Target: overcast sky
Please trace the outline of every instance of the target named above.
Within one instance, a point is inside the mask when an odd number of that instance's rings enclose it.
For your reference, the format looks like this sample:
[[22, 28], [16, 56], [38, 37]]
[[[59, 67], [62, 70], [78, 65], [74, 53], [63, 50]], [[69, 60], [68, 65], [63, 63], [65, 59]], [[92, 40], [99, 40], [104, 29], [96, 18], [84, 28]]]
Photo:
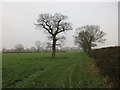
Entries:
[[74, 40], [73, 36], [75, 33], [77, 27], [80, 27], [88, 24], [89, 25], [100, 25], [102, 31], [104, 31], [107, 35], [104, 37], [107, 39], [105, 43], [104, 44], [100, 44], [99, 47], [113, 46], [118, 45], [118, 3], [116, 2], [85, 2], [73, 3], [75, 2], [69, 3], [65, 2], [63, 3], [57, 2], [59, 3], [44, 3], [38, 2], [40, 3], [27, 2], [19, 3], [21, 2], [15, 3], [16, 2], [12, 2], [8, 3], [3, 3], [2, 8], [2, 28], [3, 32], [2, 33], [3, 47], [8, 48], [12, 48], [17, 44], [23, 44], [24, 46], [30, 48], [28, 47], [34, 46], [34, 42], [39, 40], [39, 41], [43, 42], [43, 43], [48, 41], [47, 36], [47, 34], [42, 30], [36, 30], [34, 25], [33, 24], [38, 16], [39, 14], [44, 13], [51, 13], [49, 14], [59, 13], [63, 14], [69, 17], [67, 21], [71, 22], [72, 24], [73, 29], [72, 31], [68, 31], [67, 34], [65, 34], [66, 37], [65, 46], [69, 46], [71, 47], [75, 46], [74, 44]]

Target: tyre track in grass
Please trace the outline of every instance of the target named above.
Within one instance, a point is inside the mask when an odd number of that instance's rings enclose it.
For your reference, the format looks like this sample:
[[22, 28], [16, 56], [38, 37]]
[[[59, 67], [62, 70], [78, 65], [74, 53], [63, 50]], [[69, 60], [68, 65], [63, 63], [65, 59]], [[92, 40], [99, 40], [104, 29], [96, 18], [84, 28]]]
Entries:
[[[75, 64], [74, 58], [77, 56], [75, 55], [71, 57], [68, 62], [65, 63], [61, 65], [56, 67], [55, 69], [54, 67], [50, 73], [52, 73], [47, 75], [48, 76], [42, 76], [41, 74], [41, 78], [45, 78], [43, 80], [43, 82], [48, 82], [46, 85], [47, 88], [54, 88], [52, 87], [57, 88], [62, 88], [66, 87], [65, 82], [65, 78], [66, 80], [65, 75], [65, 74], [69, 72], [68, 68], [69, 69], [72, 65], [73, 67], [74, 62]], [[38, 84], [39, 88], [41, 88], [40, 85], [39, 83], [39, 86]], [[44, 73], [44, 75], [46, 74], [48, 73]], [[44, 87], [45, 86], [41, 87], [44, 88]], [[54, 74], [56, 75], [51, 75]], [[42, 81], [41, 79], [40, 81]]]
[[74, 71], [77, 64], [79, 60], [77, 60], [75, 64], [74, 64], [72, 69], [70, 73], [69, 80], [69, 88], [72, 88], [72, 77], [73, 71]]
[[72, 62], [72, 64], [68, 66], [68, 67], [63, 70], [63, 73], [62, 71], [58, 77], [57, 75], [58, 80], [57, 78], [57, 83], [58, 83], [56, 87], [60, 88], [64, 88], [68, 87], [67, 83], [68, 85], [68, 80], [65, 76], [69, 74], [69, 72], [72, 68], [74, 64]]
[[78, 63], [76, 65], [76, 67], [75, 67], [71, 76], [72, 84], [74, 88], [96, 88], [100, 87], [98, 88], [103, 87], [105, 88], [106, 86], [102, 81], [102, 79], [101, 79], [99, 74], [95, 73], [92, 73], [94, 70], [92, 66], [90, 65], [94, 64], [93, 61], [92, 61], [85, 55], [82, 56], [82, 54], [80, 58], [79, 56], [80, 59]]
[[74, 58], [78, 55], [75, 54], [74, 56], [69, 59], [72, 59], [68, 62], [66, 62], [70, 64], [63, 70], [61, 72], [59, 76], [55, 76], [58, 77], [59, 77], [57, 83], [59, 84], [55, 87], [60, 88], [69, 88], [71, 85], [71, 78], [70, 80], [73, 70], [74, 70], [74, 66], [75, 68], [78, 61], [78, 58], [77, 60], [75, 59], [74, 61]]
[[[71, 77], [70, 76], [73, 70], [76, 65], [77, 61], [75, 60], [76, 61], [72, 62], [70, 62], [71, 66], [70, 64], [67, 68], [65, 68], [58, 81], [61, 81], [59, 87], [60, 88], [69, 88], [71, 84], [71, 80], [70, 82], [71, 78], [70, 80]], [[71, 58], [72, 61], [74, 61], [73, 60], [76, 55], [73, 55], [75, 56]]]
[[[26, 88], [24, 87], [30, 83], [28, 82], [30, 82], [35, 78], [48, 71], [51, 70], [56, 67], [65, 63], [67, 63], [71, 60], [68, 60], [61, 63], [57, 64], [55, 64], [55, 65], [48, 68], [41, 72], [41, 71], [34, 73], [27, 78], [23, 80], [23, 82], [18, 83], [15, 85], [15, 89], [16, 87], [19, 88], [17, 87], [23, 88], [21, 87]], [[76, 56], [74, 54], [70, 59]]]
[[90, 70], [91, 71], [90, 65], [91, 61], [87, 59], [89, 58], [86, 58], [86, 55], [82, 55], [84, 56], [80, 55], [82, 56], [78, 58], [81, 59], [79, 61], [76, 65], [76, 67], [75, 67], [71, 77], [72, 81], [72, 84], [74, 88], [90, 88], [94, 86], [89, 82], [93, 79], [90, 78], [92, 78], [91, 74]]

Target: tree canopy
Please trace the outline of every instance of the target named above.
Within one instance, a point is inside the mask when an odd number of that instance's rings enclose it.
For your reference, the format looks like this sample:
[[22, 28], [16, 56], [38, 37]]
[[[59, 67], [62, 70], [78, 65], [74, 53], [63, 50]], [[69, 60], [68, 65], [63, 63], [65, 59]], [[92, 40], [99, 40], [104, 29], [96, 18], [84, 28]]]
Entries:
[[43, 29], [49, 34], [49, 38], [51, 38], [53, 42], [52, 43], [52, 57], [54, 58], [55, 57], [56, 47], [56, 42], [59, 40], [64, 39], [64, 36], [59, 36], [61, 35], [58, 36], [59, 33], [69, 31], [67, 30], [72, 30], [71, 24], [70, 23], [65, 21], [68, 17], [59, 13], [56, 13], [53, 15], [47, 13], [45, 14], [40, 14], [37, 20], [37, 23], [35, 24], [37, 27], [41, 27], [42, 29], [40, 30], [44, 30]]
[[106, 35], [103, 31], [101, 31], [99, 26], [97, 25], [87, 25], [85, 26], [84, 26], [77, 28], [77, 31], [75, 37], [74, 35], [75, 41], [75, 43], [85, 51], [83, 52], [89, 53], [89, 52], [91, 49], [91, 47], [94, 47], [98, 45], [98, 43], [102, 43], [107, 39], [102, 38]]

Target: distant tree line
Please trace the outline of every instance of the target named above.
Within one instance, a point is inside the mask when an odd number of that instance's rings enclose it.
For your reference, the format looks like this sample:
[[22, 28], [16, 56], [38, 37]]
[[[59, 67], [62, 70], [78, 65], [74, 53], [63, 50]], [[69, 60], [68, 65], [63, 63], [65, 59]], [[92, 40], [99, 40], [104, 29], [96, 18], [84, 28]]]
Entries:
[[[22, 44], [18, 44], [14, 46], [15, 47], [10, 49], [6, 48], [3, 48], [2, 51], [4, 53], [34, 53], [47, 52], [52, 52], [52, 44], [49, 42], [43, 43], [39, 41], [36, 41], [35, 44], [36, 45], [29, 48], [25, 48]], [[75, 51], [80, 51], [81, 49], [76, 48], [78, 47], [64, 47], [60, 44], [57, 44], [56, 47], [56, 52], [62, 52]]]

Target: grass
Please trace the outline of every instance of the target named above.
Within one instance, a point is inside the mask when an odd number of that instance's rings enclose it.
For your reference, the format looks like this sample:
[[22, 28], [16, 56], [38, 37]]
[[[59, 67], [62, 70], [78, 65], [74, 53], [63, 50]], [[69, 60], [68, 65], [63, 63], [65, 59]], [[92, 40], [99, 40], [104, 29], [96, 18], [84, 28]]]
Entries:
[[63, 52], [61, 53], [57, 53], [57, 58], [54, 59], [50, 58], [51, 54], [49, 53], [28, 53], [10, 54], [4, 54], [2, 55], [3, 59], [2, 63], [3, 67], [3, 74], [2, 78], [3, 80], [2, 82], [3, 88], [104, 88], [109, 87], [103, 81], [101, 76], [97, 73], [93, 67], [94, 63], [94, 61], [90, 60], [87, 56], [87, 55], [81, 52]]

